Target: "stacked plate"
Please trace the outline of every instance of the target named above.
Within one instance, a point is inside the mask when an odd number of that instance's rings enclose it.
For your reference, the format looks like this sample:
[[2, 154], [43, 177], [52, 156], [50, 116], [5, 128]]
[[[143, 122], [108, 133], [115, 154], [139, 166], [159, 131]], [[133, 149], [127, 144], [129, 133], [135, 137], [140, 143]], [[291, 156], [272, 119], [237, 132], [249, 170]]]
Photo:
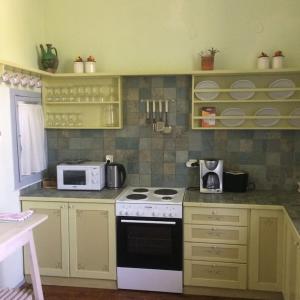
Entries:
[[[230, 87], [232, 89], [255, 89], [256, 87], [254, 83], [252, 81], [248, 80], [237, 80], [239, 81], [235, 81]], [[240, 100], [246, 100], [250, 99], [254, 96], [255, 92], [253, 91], [231, 91], [230, 94], [233, 99]]]
[[[245, 112], [240, 108], [229, 108], [222, 111], [221, 116], [232, 117], [230, 116], [236, 117], [232, 119], [220, 119], [220, 121], [224, 126], [231, 127], [237, 127], [242, 125], [245, 121]], [[236, 118], [237, 117], [241, 117], [240, 118]]]
[[[294, 82], [292, 80], [288, 79], [280, 79], [276, 80], [269, 85], [269, 88], [290, 88], [292, 89], [296, 87]], [[286, 91], [270, 91], [268, 94], [271, 99], [275, 99], [278, 100], [283, 99], [287, 99], [294, 95], [295, 91], [293, 90], [288, 90]]]
[[[199, 90], [204, 89], [218, 89], [220, 88], [218, 84], [214, 81], [206, 80], [208, 81], [202, 81], [198, 83], [195, 87], [195, 89]], [[215, 91], [209, 92], [201, 92], [197, 91], [199, 92], [195, 92], [196, 97], [200, 100], [212, 100], [216, 99], [219, 94], [220, 93]]]
[[258, 126], [265, 127], [271, 127], [277, 124], [280, 120], [280, 113], [278, 109], [270, 107], [271, 108], [265, 107], [267, 108], [262, 108], [258, 110], [255, 114], [255, 116], [262, 117], [267, 117], [274, 116], [274, 118], [262, 119], [256, 119], [255, 122]]
[[290, 119], [289, 122], [292, 126], [296, 127], [300, 127], [300, 108], [295, 108], [290, 114], [290, 116], [294, 117], [298, 116], [296, 117], [299, 117], [299, 119]]

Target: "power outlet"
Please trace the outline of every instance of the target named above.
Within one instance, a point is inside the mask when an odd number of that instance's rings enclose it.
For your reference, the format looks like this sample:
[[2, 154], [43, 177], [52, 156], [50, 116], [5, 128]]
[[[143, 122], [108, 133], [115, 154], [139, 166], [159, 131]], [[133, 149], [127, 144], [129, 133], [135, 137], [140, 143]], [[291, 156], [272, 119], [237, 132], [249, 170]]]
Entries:
[[199, 167], [199, 163], [197, 159], [189, 159], [186, 163], [186, 167], [190, 168], [194, 168]]
[[106, 162], [110, 161], [108, 162], [113, 162], [113, 155], [107, 155], [106, 154], [105, 158]]

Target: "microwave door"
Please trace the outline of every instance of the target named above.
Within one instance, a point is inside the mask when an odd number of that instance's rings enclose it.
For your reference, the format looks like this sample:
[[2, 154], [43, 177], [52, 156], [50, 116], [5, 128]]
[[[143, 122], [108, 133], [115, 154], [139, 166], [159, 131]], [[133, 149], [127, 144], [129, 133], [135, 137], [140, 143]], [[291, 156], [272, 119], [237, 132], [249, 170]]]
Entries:
[[64, 170], [63, 173], [63, 185], [66, 186], [86, 186], [87, 184], [87, 180], [86, 171], [84, 170]]

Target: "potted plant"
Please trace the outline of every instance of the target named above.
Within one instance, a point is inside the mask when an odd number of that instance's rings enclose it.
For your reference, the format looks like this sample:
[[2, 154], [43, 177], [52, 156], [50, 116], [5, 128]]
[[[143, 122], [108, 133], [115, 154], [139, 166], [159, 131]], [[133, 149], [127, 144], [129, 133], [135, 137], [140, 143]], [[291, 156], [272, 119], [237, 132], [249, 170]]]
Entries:
[[83, 73], [84, 71], [84, 67], [83, 60], [79, 55], [74, 61], [73, 65], [74, 67], [74, 72], [77, 73]]
[[275, 52], [272, 59], [272, 68], [277, 69], [282, 68], [283, 66], [283, 62], [284, 56], [282, 52], [282, 51], [279, 50]]
[[216, 53], [220, 52], [220, 51], [212, 47], [212, 48], [205, 50], [207, 51], [202, 51], [200, 52], [201, 58], [201, 69], [204, 70], [213, 70], [214, 68], [214, 58]]
[[262, 52], [261, 53], [258, 57], [257, 62], [257, 68], [260, 69], [269, 69], [269, 57], [266, 53]]
[[89, 56], [87, 59], [87, 61], [85, 63], [85, 72], [87, 73], [91, 73], [96, 72], [96, 62], [94, 57], [93, 56]]

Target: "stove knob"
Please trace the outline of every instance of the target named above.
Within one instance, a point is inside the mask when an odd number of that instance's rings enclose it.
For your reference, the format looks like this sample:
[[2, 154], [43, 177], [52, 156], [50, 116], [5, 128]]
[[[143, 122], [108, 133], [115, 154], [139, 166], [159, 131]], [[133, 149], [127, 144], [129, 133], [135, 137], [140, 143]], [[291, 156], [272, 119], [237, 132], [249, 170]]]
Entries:
[[128, 211], [125, 211], [125, 215], [128, 216]]
[[137, 210], [136, 215], [137, 216], [141, 215], [140, 214]]
[[171, 217], [174, 215], [171, 213], [170, 212], [168, 216]]
[[123, 215], [123, 211], [119, 211], [119, 215]]
[[166, 217], [166, 213], [163, 213], [163, 217]]
[[155, 212], [152, 212], [152, 216], [155, 217]]

